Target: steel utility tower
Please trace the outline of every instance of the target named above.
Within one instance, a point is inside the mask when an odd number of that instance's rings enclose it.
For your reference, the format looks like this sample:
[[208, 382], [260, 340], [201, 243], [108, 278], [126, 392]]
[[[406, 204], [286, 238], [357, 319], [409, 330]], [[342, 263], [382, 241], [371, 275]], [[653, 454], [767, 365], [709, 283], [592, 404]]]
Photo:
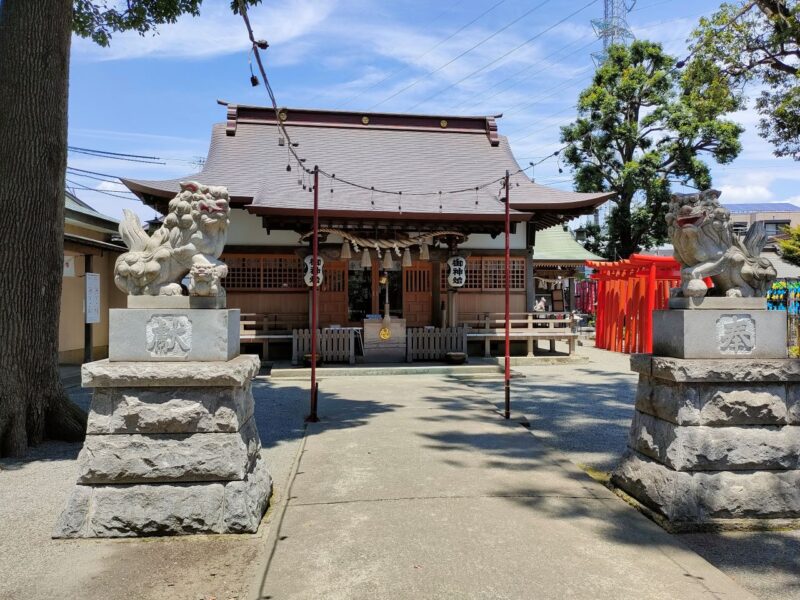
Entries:
[[605, 60], [608, 47], [613, 44], [626, 44], [634, 37], [628, 26], [626, 18], [627, 13], [631, 11], [637, 0], [604, 0], [604, 19], [595, 19], [591, 21], [596, 34], [603, 42], [603, 50], [592, 54], [593, 59], [598, 66]]

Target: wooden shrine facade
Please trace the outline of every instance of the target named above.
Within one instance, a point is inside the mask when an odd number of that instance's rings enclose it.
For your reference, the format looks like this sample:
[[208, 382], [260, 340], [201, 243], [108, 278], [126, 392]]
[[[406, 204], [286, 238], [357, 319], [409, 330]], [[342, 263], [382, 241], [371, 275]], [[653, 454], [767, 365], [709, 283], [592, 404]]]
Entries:
[[[320, 254], [324, 262], [318, 317], [321, 326], [356, 326], [363, 320], [381, 314], [388, 296], [391, 315], [405, 318], [409, 326], [456, 325], [461, 314], [502, 312], [505, 278], [503, 251], [505, 207], [501, 181], [510, 172], [511, 267], [511, 312], [531, 311], [534, 300], [534, 267], [530, 251], [537, 231], [592, 211], [610, 197], [610, 193], [584, 194], [553, 189], [532, 182], [516, 163], [506, 137], [498, 134], [495, 117], [434, 116], [265, 108], [226, 103], [226, 121], [213, 126], [208, 156], [201, 171], [173, 180], [122, 180], [146, 204], [163, 211], [183, 180], [228, 187], [233, 209], [224, 259], [230, 267], [226, 285], [229, 306], [261, 315], [278, 330], [309, 325], [309, 290], [303, 279], [304, 258], [309, 254], [313, 195], [307, 169], [318, 164], [323, 173], [318, 191], [320, 227], [331, 231], [320, 238]], [[446, 280], [446, 260], [454, 254], [467, 258], [464, 287], [448, 288]], [[305, 162], [301, 165], [288, 150], [277, 120], [282, 122]], [[367, 240], [366, 248], [352, 240]], [[409, 243], [430, 236], [424, 243]]]

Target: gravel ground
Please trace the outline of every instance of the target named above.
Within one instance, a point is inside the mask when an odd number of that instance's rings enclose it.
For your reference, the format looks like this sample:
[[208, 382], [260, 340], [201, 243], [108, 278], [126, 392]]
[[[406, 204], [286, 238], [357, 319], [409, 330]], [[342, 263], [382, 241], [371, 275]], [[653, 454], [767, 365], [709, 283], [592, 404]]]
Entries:
[[[581, 346], [579, 353], [587, 355], [591, 361], [587, 364], [527, 367], [515, 367], [515, 371], [526, 376], [512, 382], [512, 405], [514, 412], [524, 414], [530, 423], [531, 431], [567, 456], [572, 462], [603, 471], [610, 471], [624, 451], [633, 410], [637, 376], [629, 370], [629, 356]], [[755, 595], [766, 600], [800, 600], [800, 531], [792, 531], [679, 534], [679, 539]], [[500, 382], [476, 381], [470, 385], [493, 392], [500, 400]]]
[[[270, 526], [271, 509], [257, 534], [111, 540], [53, 540], [49, 536], [76, 478], [76, 459], [81, 445], [49, 442], [34, 449], [25, 460], [0, 460], [0, 600], [78, 598], [90, 600], [134, 599], [243, 599]], [[307, 383], [280, 384], [259, 381], [253, 384], [256, 417], [266, 459], [274, 480], [274, 504], [282, 501], [291, 467], [303, 435], [308, 396]], [[71, 397], [84, 408], [88, 407], [89, 393], [79, 388], [70, 388]]]

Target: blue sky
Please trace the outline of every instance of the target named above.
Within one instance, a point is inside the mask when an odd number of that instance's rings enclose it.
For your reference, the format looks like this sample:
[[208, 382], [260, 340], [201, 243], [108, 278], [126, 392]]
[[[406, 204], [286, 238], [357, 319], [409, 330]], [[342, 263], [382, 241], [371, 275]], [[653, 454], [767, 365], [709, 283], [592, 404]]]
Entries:
[[[523, 166], [559, 148], [559, 127], [574, 118], [574, 105], [579, 91], [587, 86], [595, 67], [590, 54], [601, 49], [590, 20], [602, 17], [602, 0], [451, 0], [442, 2], [371, 0], [266, 0], [250, 13], [257, 37], [269, 40], [265, 63], [280, 106], [446, 114], [505, 114], [499, 121], [500, 133], [508, 136], [518, 161]], [[224, 108], [216, 104], [218, 98], [245, 104], [266, 104], [265, 87], [250, 87], [248, 63], [248, 41], [242, 20], [230, 13], [228, 0], [205, 0], [201, 16], [161, 27], [157, 36], [116, 35], [109, 48], [99, 48], [87, 40], [73, 39], [71, 68], [69, 142], [73, 146], [164, 158], [164, 166], [70, 154], [70, 167], [126, 177], [162, 179], [196, 172], [194, 161], [206, 154], [211, 124], [225, 120]], [[713, 166], [714, 187], [722, 190], [725, 202], [790, 201], [800, 205], [800, 164], [773, 156], [770, 146], [756, 135], [757, 115], [749, 110], [734, 115], [746, 128], [741, 156], [729, 166]], [[686, 55], [685, 40], [700, 16], [711, 14], [720, 3], [714, 0], [638, 0], [627, 19], [636, 37], [660, 42], [675, 56]], [[77, 195], [104, 213], [118, 218], [125, 206], [148, 218], [154, 213], [136, 201], [78, 188]], [[550, 159], [535, 169], [536, 182], [571, 190], [569, 171]], [[119, 185], [73, 175], [67, 177], [78, 186], [108, 191], [123, 189]]]

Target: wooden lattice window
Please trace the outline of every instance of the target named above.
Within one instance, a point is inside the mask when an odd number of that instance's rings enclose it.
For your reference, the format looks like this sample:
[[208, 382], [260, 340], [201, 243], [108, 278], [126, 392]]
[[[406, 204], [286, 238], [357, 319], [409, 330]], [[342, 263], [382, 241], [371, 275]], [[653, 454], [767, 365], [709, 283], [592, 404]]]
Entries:
[[[466, 266], [465, 283], [460, 289], [465, 289], [480, 290], [482, 286], [482, 263], [480, 257], [468, 257]], [[447, 266], [446, 262], [442, 262], [440, 272], [440, 290], [447, 290]]]
[[[504, 257], [468, 257], [467, 261], [465, 285], [460, 289], [465, 290], [488, 291], [500, 291], [505, 289], [505, 266]], [[510, 287], [511, 291], [525, 291], [525, 257], [510, 257], [510, 272], [511, 276]], [[441, 271], [440, 290], [447, 290], [446, 264], [442, 262]]]
[[[505, 262], [504, 258], [482, 257], [483, 271], [483, 282], [482, 289], [487, 290], [501, 290], [505, 289]], [[510, 290], [525, 290], [525, 258], [517, 257], [510, 258]]]
[[346, 272], [342, 269], [327, 269], [323, 266], [323, 282], [320, 288], [321, 291], [326, 292], [345, 292]]
[[260, 257], [226, 257], [222, 260], [228, 265], [228, 276], [223, 280], [225, 289], [237, 290], [258, 289], [262, 289], [262, 276], [261, 261]]
[[405, 280], [404, 287], [404, 292], [415, 293], [419, 292], [424, 293], [431, 291], [431, 273], [430, 269], [420, 268], [412, 268], [404, 271]]
[[471, 289], [480, 290], [482, 287], [482, 258], [478, 257], [470, 257], [467, 259], [465, 283], [462, 289]]
[[304, 288], [302, 260], [296, 256], [279, 257], [271, 256], [264, 256], [262, 259], [264, 289], [273, 289]]
[[301, 258], [293, 256], [254, 255], [226, 255], [220, 258], [228, 265], [228, 275], [223, 281], [224, 287], [229, 290], [261, 290], [265, 291], [306, 289], [303, 280], [303, 271]]

